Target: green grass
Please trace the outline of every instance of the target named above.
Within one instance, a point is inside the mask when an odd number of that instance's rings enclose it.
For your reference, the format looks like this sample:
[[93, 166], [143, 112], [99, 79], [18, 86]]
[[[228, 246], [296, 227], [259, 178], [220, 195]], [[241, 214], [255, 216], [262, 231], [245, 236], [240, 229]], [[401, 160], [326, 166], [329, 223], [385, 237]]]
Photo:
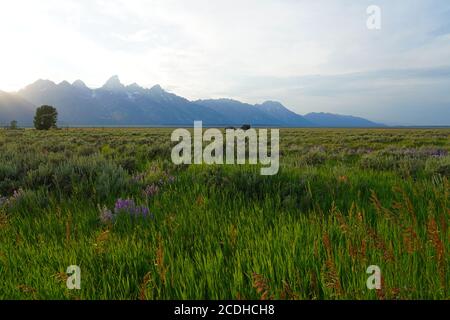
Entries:
[[[41, 132], [33, 130], [12, 131], [0, 130], [0, 193], [10, 201], [0, 206], [0, 299], [390, 299], [450, 299], [449, 247], [450, 187], [450, 129], [393, 130], [284, 129], [280, 132], [281, 165], [277, 176], [261, 176], [256, 166], [176, 166], [171, 163], [170, 129], [72, 129]], [[101, 223], [99, 207], [113, 208], [117, 198], [131, 198], [139, 205], [148, 206], [155, 218], [131, 220], [124, 214], [112, 223]], [[372, 292], [366, 288], [366, 268], [371, 265], [381, 266], [384, 289]], [[65, 270], [70, 265], [80, 265], [82, 290], [67, 290]], [[142, 191], [151, 184], [160, 184], [159, 192], [154, 196], [146, 197]], [[22, 189], [19, 195], [13, 198], [14, 191]]]

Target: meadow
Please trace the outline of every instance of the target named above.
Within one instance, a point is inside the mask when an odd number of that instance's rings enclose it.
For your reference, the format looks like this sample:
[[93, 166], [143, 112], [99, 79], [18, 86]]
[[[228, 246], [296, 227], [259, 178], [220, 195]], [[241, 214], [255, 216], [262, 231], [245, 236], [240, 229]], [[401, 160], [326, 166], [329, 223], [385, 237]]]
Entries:
[[[450, 129], [280, 129], [280, 172], [273, 176], [261, 176], [257, 165], [191, 165], [175, 166], [171, 161], [171, 129], [97, 129], [28, 130], [0, 130], [0, 299], [450, 299], [449, 243], [450, 191]], [[379, 265], [382, 275], [382, 290], [368, 290], [366, 268], [371, 265]], [[81, 269], [81, 290], [68, 290], [66, 268], [77, 264]]]

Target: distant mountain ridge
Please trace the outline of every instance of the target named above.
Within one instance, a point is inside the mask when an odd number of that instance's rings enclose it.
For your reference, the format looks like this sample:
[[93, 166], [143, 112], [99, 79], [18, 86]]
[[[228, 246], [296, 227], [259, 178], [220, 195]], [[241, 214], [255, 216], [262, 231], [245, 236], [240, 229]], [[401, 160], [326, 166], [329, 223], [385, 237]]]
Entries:
[[158, 85], [148, 88], [144, 88], [135, 83], [127, 86], [121, 83], [118, 76], [112, 76], [102, 87], [95, 89], [88, 88], [83, 81], [77, 80], [71, 84], [66, 81], [57, 84], [48, 80], [39, 80], [27, 86], [16, 93], [8, 93], [0, 91], [0, 123], [5, 124], [12, 120], [17, 120], [21, 123], [31, 124], [36, 107], [45, 104], [56, 106], [59, 114], [58, 118], [60, 123], [74, 126], [119, 125], [128, 126], [167, 125], [191, 126], [195, 120], [202, 120], [207, 126], [239, 126], [243, 124], [249, 124], [254, 126], [305, 127], [329, 126], [372, 127], [381, 125], [365, 119], [348, 116], [325, 114], [311, 114], [304, 116], [294, 113], [277, 101], [267, 101], [261, 104], [253, 105], [230, 99], [211, 99], [192, 101], [168, 92]]
[[303, 117], [313, 123], [321, 127], [382, 127], [386, 125], [376, 123], [360, 117], [351, 116], [347, 115], [338, 115], [329, 113], [320, 113], [309, 113]]
[[[204, 106], [213, 110], [219, 114], [223, 122], [228, 125], [237, 125], [248, 124], [260, 126], [274, 126], [287, 127], [291, 126], [296, 127], [310, 127], [315, 125], [302, 117], [292, 112], [280, 104], [281, 108], [279, 113], [268, 112], [266, 108], [261, 105], [253, 105], [230, 99], [209, 99], [207, 100], [198, 100], [194, 103]], [[287, 120], [284, 115], [287, 113], [292, 113], [292, 118]]]

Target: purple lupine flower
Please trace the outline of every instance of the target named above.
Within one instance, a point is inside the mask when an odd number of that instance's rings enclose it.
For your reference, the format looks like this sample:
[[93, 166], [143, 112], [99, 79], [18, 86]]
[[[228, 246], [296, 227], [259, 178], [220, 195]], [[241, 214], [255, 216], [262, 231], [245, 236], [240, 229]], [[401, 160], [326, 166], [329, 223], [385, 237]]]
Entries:
[[440, 157], [444, 157], [448, 155], [448, 151], [443, 149], [430, 149], [432, 150], [428, 150], [428, 154], [433, 157], [439, 158]]
[[116, 201], [114, 211], [117, 214], [124, 211], [124, 212], [128, 212], [134, 209], [135, 208], [135, 204], [133, 200], [131, 199], [122, 199], [120, 198]]
[[144, 218], [149, 218], [154, 219], [154, 215], [150, 212], [149, 208], [142, 206], [140, 209], [140, 215]]
[[124, 213], [136, 217], [141, 216], [145, 218], [148, 217], [153, 217], [148, 208], [144, 206], [136, 206], [135, 202], [131, 199], [118, 199], [115, 205], [114, 212], [116, 214]]
[[158, 185], [154, 184], [147, 186], [143, 192], [145, 196], [150, 197], [156, 195], [159, 191], [159, 189]]
[[386, 149], [386, 153], [403, 156], [416, 157], [436, 157], [434, 158], [444, 157], [448, 155], [448, 151], [444, 149], [436, 148], [423, 148], [419, 149], [415, 148], [391, 148], [387, 150]]

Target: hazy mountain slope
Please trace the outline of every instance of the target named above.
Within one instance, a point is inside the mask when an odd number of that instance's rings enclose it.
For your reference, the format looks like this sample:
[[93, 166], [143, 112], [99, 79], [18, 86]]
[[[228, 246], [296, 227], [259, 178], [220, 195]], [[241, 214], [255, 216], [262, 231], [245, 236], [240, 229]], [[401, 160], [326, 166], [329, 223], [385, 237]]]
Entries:
[[260, 105], [255, 106], [262, 110], [267, 114], [283, 122], [284, 126], [301, 127], [311, 127], [315, 125], [306, 119], [304, 117], [293, 112], [288, 109], [280, 103], [275, 101], [267, 101]]
[[258, 108], [256, 106], [230, 99], [210, 99], [206, 100], [198, 100], [194, 103], [205, 106], [217, 112], [221, 115], [220, 124], [235, 125], [249, 124], [254, 125], [283, 125], [282, 121]]
[[91, 89], [82, 86], [72, 85], [67, 82], [63, 82], [59, 84], [46, 80], [39, 80], [34, 83], [19, 91], [19, 95], [38, 106], [45, 104], [55, 106], [58, 111], [58, 118], [60, 122], [75, 124], [103, 124], [102, 117], [104, 113], [103, 108], [94, 102], [92, 98], [93, 93]]
[[270, 126], [291, 127], [310, 127], [315, 125], [313, 124], [299, 115], [289, 110], [280, 103], [272, 101], [267, 101], [260, 105], [253, 105], [230, 99], [210, 99], [194, 101], [196, 104], [200, 104], [208, 107], [216, 111], [222, 115], [222, 119], [231, 125], [240, 125], [244, 123], [254, 125], [262, 126], [266, 125]]
[[304, 116], [304, 117], [311, 122], [320, 127], [380, 127], [384, 126], [384, 125], [373, 122], [363, 118], [345, 115], [341, 115], [328, 113], [310, 113]]
[[35, 106], [23, 98], [17, 95], [0, 91], [0, 124], [5, 125], [10, 123], [10, 121], [15, 120], [19, 122], [19, 124], [25, 125], [29, 125], [32, 123], [35, 110]]

